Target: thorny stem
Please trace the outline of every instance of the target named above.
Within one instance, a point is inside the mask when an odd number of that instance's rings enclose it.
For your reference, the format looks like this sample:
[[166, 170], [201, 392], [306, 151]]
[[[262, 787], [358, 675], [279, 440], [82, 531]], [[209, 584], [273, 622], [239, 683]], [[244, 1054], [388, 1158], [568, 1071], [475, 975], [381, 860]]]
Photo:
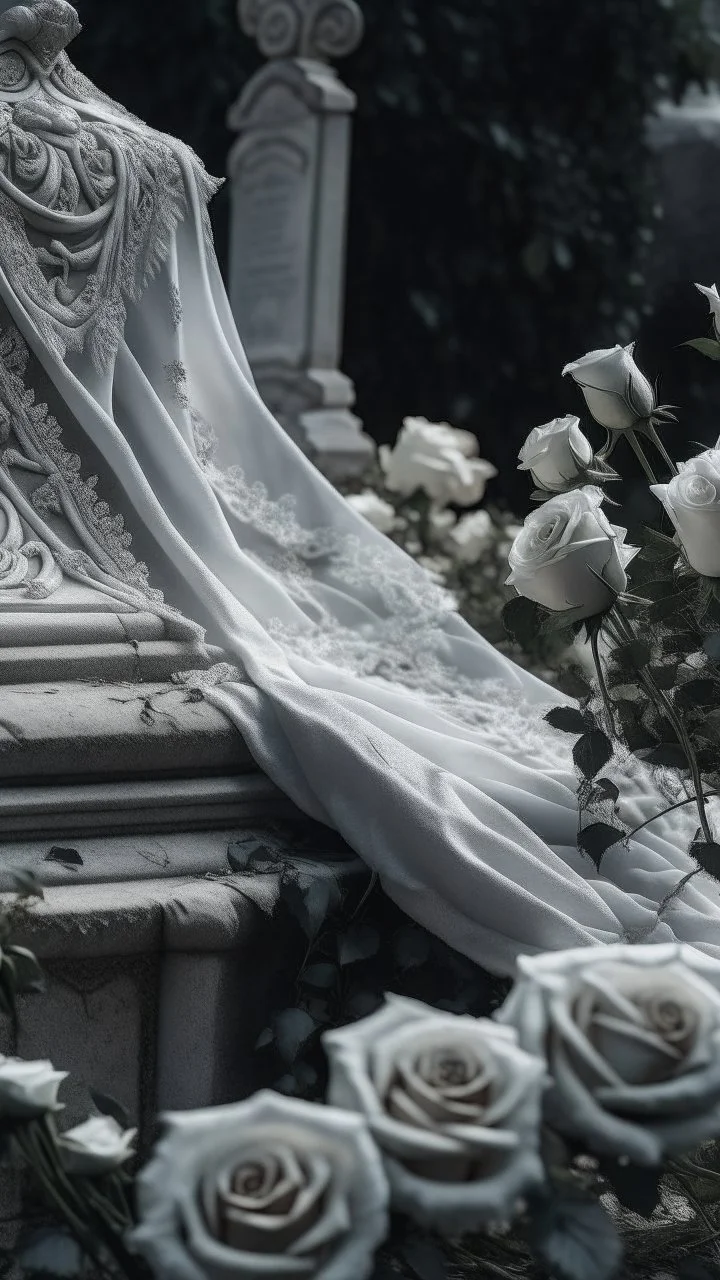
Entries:
[[[638, 674], [654, 702], [664, 713], [672, 725], [686, 757], [691, 774], [702, 832], [707, 843], [714, 843], [713, 833], [707, 816], [702, 778], [693, 747], [682, 719], [678, 715], [673, 705], [657, 684], [646, 666], [638, 666]], [[616, 601], [614, 609], [620, 628], [626, 639], [631, 641], [636, 638], [631, 624]]]
[[651, 419], [648, 419], [643, 428], [644, 432], [660, 454], [670, 470], [671, 475], [678, 475], [678, 469], [675, 463], [668, 453]]
[[658, 483], [645, 453], [641, 446], [636, 433], [634, 429], [628, 429], [625, 433], [630, 444], [639, 460], [646, 477], [651, 485]]
[[599, 642], [600, 626], [593, 626], [590, 630], [590, 644], [597, 677], [608, 723], [611, 738], [617, 737], [613, 708], [601, 663], [599, 651]]
[[86, 1254], [99, 1269], [102, 1275], [109, 1275], [107, 1267], [97, 1250], [92, 1234], [72, 1203], [68, 1201], [57, 1185], [53, 1177], [52, 1169], [48, 1168], [45, 1154], [32, 1132], [32, 1126], [28, 1125], [23, 1132], [15, 1132], [14, 1141], [36, 1177], [48, 1202], [56, 1210]]

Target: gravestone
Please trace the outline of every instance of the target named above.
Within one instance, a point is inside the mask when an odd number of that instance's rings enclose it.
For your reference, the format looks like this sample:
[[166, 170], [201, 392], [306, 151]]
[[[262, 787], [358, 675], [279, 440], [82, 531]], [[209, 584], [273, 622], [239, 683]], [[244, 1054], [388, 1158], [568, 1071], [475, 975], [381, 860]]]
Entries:
[[230, 112], [229, 123], [240, 135], [230, 154], [231, 214], [230, 301], [261, 396], [294, 440], [332, 480], [363, 472], [374, 450], [352, 409], [355, 397], [352, 381], [340, 371], [350, 128], [356, 98], [338, 78], [328, 59], [352, 52], [362, 38], [362, 15], [353, 0], [240, 0], [239, 15], [244, 32], [254, 37], [269, 63], [253, 77]]

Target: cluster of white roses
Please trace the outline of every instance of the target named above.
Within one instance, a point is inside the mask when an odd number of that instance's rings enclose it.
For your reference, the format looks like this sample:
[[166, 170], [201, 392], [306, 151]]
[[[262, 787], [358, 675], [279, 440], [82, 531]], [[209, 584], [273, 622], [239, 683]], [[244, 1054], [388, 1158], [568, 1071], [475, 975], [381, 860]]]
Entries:
[[[420, 493], [430, 502], [425, 523], [430, 540], [435, 546], [460, 563], [475, 563], [494, 536], [493, 524], [489, 513], [481, 509], [458, 518], [449, 506], [471, 507], [481, 502], [485, 494], [487, 482], [498, 474], [495, 466], [480, 457], [477, 439], [472, 433], [444, 423], [432, 423], [422, 417], [406, 417], [392, 449], [384, 444], [378, 451], [383, 484], [388, 493], [407, 500]], [[393, 535], [403, 525], [403, 518], [394, 505], [371, 487], [347, 498], [351, 505], [380, 532]]]
[[[662, 503], [673, 524], [688, 563], [699, 575], [720, 578], [720, 444], [677, 466], [668, 458], [655, 430], [655, 423], [670, 415], [658, 406], [654, 389], [634, 360], [634, 344], [593, 352], [564, 367], [581, 389], [591, 415], [607, 431], [607, 446], [597, 455], [575, 416], [560, 417], [532, 431], [520, 451], [520, 469], [529, 471], [536, 486], [548, 499], [528, 516], [509, 553], [510, 584], [518, 593], [555, 612], [572, 610], [575, 620], [603, 613], [628, 586], [627, 567], [639, 549], [625, 544], [627, 530], [611, 524], [600, 509], [605, 496], [601, 488], [587, 480], [601, 480], [615, 441], [625, 434], [638, 451], [637, 435], [648, 435], [662, 452], [674, 475], [667, 484], [650, 483], [650, 490]], [[698, 286], [709, 298], [716, 321], [720, 314], [720, 297], [715, 290]]]
[[[541, 1193], [548, 1174], [541, 1156], [541, 1125], [549, 1125], [579, 1141], [582, 1150], [653, 1166], [720, 1133], [720, 963], [685, 945], [632, 946], [619, 944], [521, 958], [516, 986], [493, 1019], [447, 1014], [412, 1000], [389, 996], [379, 1012], [323, 1037], [330, 1067], [327, 1106], [309, 1103], [265, 1091], [236, 1104], [164, 1117], [165, 1132], [136, 1184], [139, 1222], [125, 1242], [147, 1261], [158, 1280], [283, 1280], [302, 1275], [311, 1280], [364, 1280], [372, 1270], [374, 1252], [387, 1234], [390, 1207], [410, 1215], [420, 1224], [452, 1236], [512, 1221], [534, 1193]], [[107, 1120], [97, 1118], [60, 1138], [68, 1177], [87, 1177], [117, 1169], [130, 1153], [132, 1137]], [[56, 1110], [61, 1075], [48, 1064], [5, 1060], [0, 1063], [0, 1112], [15, 1120]]]
[[264, 1092], [239, 1104], [166, 1118], [168, 1129], [137, 1184], [141, 1224], [134, 1233], [134, 1246], [149, 1261], [158, 1280], [235, 1280], [303, 1275], [315, 1280], [362, 1280], [371, 1273], [373, 1252], [387, 1233], [389, 1207], [449, 1236], [513, 1221], [529, 1195], [542, 1190], [547, 1175], [540, 1152], [543, 1122], [579, 1140], [585, 1149], [653, 1166], [720, 1133], [720, 964], [683, 945], [630, 946], [618, 944], [521, 959], [518, 982], [492, 1020], [445, 1013], [415, 1001], [391, 996], [376, 1014], [324, 1036], [330, 1067], [327, 1107]]

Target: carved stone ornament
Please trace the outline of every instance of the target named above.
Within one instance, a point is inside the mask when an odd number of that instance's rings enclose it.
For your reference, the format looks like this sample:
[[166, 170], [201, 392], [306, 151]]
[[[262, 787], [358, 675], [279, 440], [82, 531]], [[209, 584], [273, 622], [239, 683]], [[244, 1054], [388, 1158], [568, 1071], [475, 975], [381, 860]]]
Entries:
[[356, 0], [238, 0], [238, 11], [240, 24], [244, 32], [255, 39], [262, 54], [269, 59], [298, 57], [323, 61], [330, 61], [350, 54], [357, 48], [363, 36], [364, 22], [361, 10]]

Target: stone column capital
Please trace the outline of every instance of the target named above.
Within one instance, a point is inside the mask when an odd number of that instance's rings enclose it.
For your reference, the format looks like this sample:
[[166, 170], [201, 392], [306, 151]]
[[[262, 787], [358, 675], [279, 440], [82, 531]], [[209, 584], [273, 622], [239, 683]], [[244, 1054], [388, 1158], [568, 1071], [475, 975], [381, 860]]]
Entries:
[[301, 58], [328, 62], [352, 53], [360, 43], [365, 29], [362, 12], [356, 0], [238, 0], [238, 14], [241, 27], [245, 33], [255, 39], [262, 54], [268, 59]]

